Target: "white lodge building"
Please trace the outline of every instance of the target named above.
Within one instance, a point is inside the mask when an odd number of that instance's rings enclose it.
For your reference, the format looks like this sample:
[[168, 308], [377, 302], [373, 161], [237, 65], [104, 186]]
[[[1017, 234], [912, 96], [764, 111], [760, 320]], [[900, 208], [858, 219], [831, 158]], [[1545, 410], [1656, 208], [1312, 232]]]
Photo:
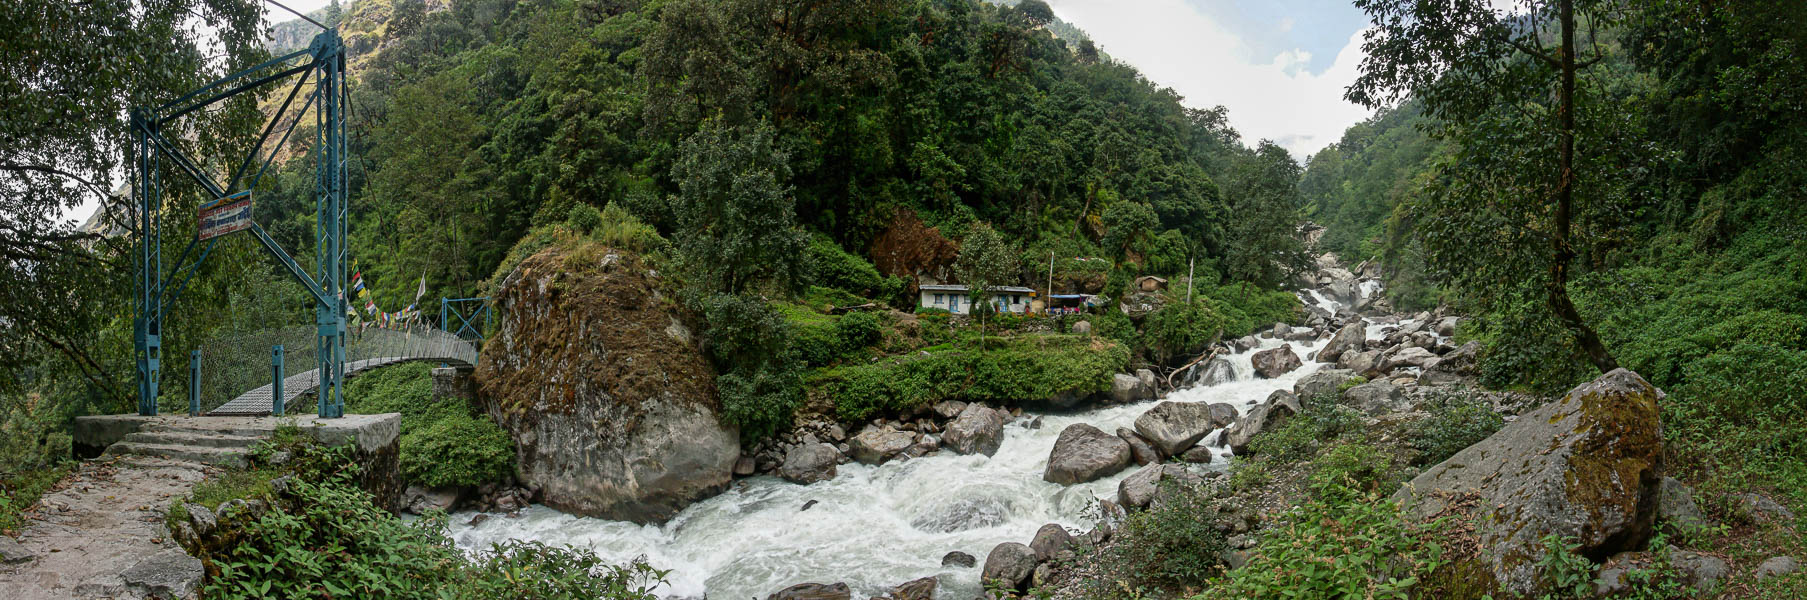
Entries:
[[[919, 286], [920, 294], [919, 306], [923, 308], [932, 308], [946, 310], [953, 314], [969, 314], [971, 306], [968, 287], [964, 285], [926, 284]], [[1035, 294], [1035, 289], [1018, 286], [1003, 286], [994, 289], [991, 301], [998, 308], [999, 312], [1026, 313]]]

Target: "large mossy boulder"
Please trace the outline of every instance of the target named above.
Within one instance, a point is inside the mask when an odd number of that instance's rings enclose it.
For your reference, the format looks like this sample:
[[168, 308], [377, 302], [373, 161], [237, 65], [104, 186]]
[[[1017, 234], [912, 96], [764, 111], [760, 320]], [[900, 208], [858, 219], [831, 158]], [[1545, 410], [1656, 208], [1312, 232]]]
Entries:
[[527, 486], [540, 489], [545, 505], [580, 515], [646, 523], [665, 521], [689, 504], [726, 488], [739, 453], [738, 430], [722, 423], [712, 368], [702, 353], [687, 316], [662, 291], [660, 277], [633, 254], [590, 242], [555, 243], [525, 258], [500, 281], [492, 297], [501, 322], [496, 333], [488, 339], [475, 372], [485, 410], [516, 442], [518, 475]]
[[1660, 483], [1663, 479], [1662, 436], [1658, 405], [1664, 394], [1633, 371], [1618, 369], [1571, 390], [1564, 398], [1524, 414], [1499, 432], [1420, 474], [1394, 496], [1421, 518], [1428, 518], [1469, 497], [1479, 514], [1472, 514], [1484, 562], [1501, 589], [1514, 596], [1534, 596], [1544, 578], [1537, 561], [1545, 551], [1541, 541], [1548, 534], [1572, 538], [1580, 544], [1580, 553], [1597, 561], [1622, 551], [1639, 550], [1651, 536], [1658, 511]]

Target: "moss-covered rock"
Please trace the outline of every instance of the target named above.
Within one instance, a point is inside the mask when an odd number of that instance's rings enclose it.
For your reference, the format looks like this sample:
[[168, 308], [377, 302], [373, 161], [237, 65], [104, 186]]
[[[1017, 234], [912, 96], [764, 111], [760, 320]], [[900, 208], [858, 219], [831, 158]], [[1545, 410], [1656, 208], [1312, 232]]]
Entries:
[[527, 486], [540, 489], [546, 505], [577, 514], [645, 523], [665, 520], [690, 503], [725, 488], [739, 454], [739, 432], [721, 422], [714, 373], [696, 341], [688, 315], [662, 292], [658, 275], [631, 252], [589, 241], [547, 246], [524, 259], [497, 284], [494, 301], [501, 318], [499, 332], [488, 340], [475, 374], [488, 412], [517, 443], [519, 476]]
[[1560, 400], [1527, 413], [1492, 436], [1461, 451], [1415, 478], [1395, 495], [1424, 518], [1440, 513], [1452, 496], [1472, 491], [1480, 495], [1476, 527], [1484, 560], [1506, 595], [1530, 596], [1543, 581], [1537, 563], [1543, 536], [1554, 534], [1578, 540], [1581, 553], [1597, 560], [1620, 551], [1640, 548], [1652, 535], [1662, 475], [1662, 435], [1657, 404], [1664, 394], [1635, 373], [1621, 368], [1572, 390]]

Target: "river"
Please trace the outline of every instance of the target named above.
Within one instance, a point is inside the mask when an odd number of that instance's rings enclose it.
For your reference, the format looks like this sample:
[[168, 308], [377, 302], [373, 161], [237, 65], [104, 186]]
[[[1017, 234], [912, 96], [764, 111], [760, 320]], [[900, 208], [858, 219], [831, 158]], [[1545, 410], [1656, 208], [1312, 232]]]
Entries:
[[[737, 480], [728, 491], [690, 506], [662, 526], [572, 516], [535, 504], [515, 518], [490, 518], [475, 526], [464, 525], [475, 513], [453, 515], [452, 535], [459, 547], [472, 552], [511, 538], [587, 548], [617, 563], [644, 556], [655, 567], [672, 570], [667, 584], [658, 591], [669, 598], [758, 599], [792, 584], [845, 582], [859, 599], [880, 595], [899, 583], [934, 575], [940, 582], [939, 598], [969, 598], [980, 594], [980, 568], [942, 567], [941, 560], [949, 551], [963, 551], [982, 563], [994, 545], [1009, 541], [1028, 543], [1040, 526], [1055, 522], [1075, 531], [1090, 530], [1097, 513], [1097, 498], [1114, 499], [1119, 481], [1136, 471], [1134, 467], [1100, 481], [1068, 487], [1045, 482], [1041, 478], [1057, 436], [1069, 424], [1089, 423], [1109, 433], [1132, 423], [1159, 400], [1066, 413], [1025, 414], [1005, 427], [1002, 445], [993, 457], [948, 452], [875, 466], [852, 463], [841, 465], [836, 479], [803, 486], [765, 475]], [[1326, 365], [1307, 359], [1302, 367], [1272, 380], [1253, 376], [1252, 352], [1280, 346], [1281, 340], [1261, 339], [1260, 347], [1228, 356], [1238, 376], [1234, 381], [1173, 391], [1164, 400], [1182, 402], [1226, 402], [1241, 412]], [[1310, 290], [1301, 300], [1333, 311], [1337, 304]], [[1301, 358], [1318, 350], [1327, 340], [1292, 343]], [[1220, 446], [1209, 469], [1227, 469], [1230, 450]], [[1378, 337], [1380, 326], [1370, 323], [1369, 337]]]

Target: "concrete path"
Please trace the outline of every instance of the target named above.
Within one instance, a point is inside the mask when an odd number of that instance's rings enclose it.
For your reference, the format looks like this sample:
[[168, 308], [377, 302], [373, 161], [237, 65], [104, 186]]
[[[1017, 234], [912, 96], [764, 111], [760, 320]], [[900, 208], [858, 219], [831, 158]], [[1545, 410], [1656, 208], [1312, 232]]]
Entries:
[[144, 456], [110, 457], [82, 462], [77, 471], [44, 496], [32, 510], [10, 558], [18, 563], [0, 565], [0, 596], [7, 600], [191, 598], [202, 577], [201, 564], [172, 541], [164, 524], [167, 505], [186, 494], [214, 468], [186, 461]]

